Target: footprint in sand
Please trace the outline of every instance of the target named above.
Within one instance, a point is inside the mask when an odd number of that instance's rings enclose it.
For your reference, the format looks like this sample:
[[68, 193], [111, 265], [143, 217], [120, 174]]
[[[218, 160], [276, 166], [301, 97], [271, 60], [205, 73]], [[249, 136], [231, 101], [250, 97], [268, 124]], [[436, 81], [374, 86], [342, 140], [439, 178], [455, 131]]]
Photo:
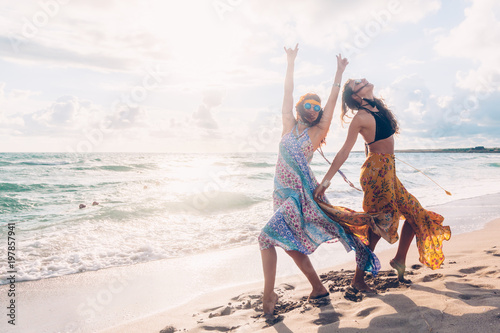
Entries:
[[218, 307], [209, 308], [201, 311], [205, 313], [212, 312], [218, 309], [220, 309], [224, 306], [216, 306]]
[[487, 266], [478, 266], [474, 267], [466, 268], [459, 270], [459, 272], [465, 274], [469, 274], [476, 273], [476, 272], [485, 268], [487, 268]]
[[265, 323], [267, 324], [261, 328], [267, 328], [273, 326], [278, 323], [284, 320], [284, 316], [280, 315], [278, 315], [266, 319]]
[[163, 329], [159, 331], [161, 332], [158, 333], [173, 333], [178, 330], [174, 327], [172, 326], [168, 326]]
[[282, 301], [280, 300], [276, 305], [275, 310], [275, 314], [282, 314], [287, 313], [295, 309], [302, 307], [305, 303], [304, 301]]
[[340, 320], [341, 314], [335, 312], [335, 311], [331, 311], [329, 312], [325, 312], [319, 313], [319, 318], [311, 322], [316, 325], [321, 326], [331, 324], [335, 322], [339, 322]]
[[493, 254], [491, 255], [495, 256], [499, 257], [500, 255], [499, 251], [497, 250], [496, 249], [496, 245], [495, 247], [492, 248], [495, 249], [495, 250], [485, 250], [484, 252], [488, 254]]
[[234, 330], [240, 327], [240, 326], [229, 327], [221, 326], [203, 326], [202, 328], [205, 330], [210, 331], [227, 332], [233, 330]]
[[294, 290], [295, 288], [296, 287], [290, 284], [284, 283], [282, 284], [281, 284], [277, 287], [280, 288], [280, 287], [286, 290]]
[[222, 309], [216, 312], [210, 312], [208, 318], [218, 317], [221, 316], [225, 316], [229, 315], [233, 313], [233, 309], [231, 306], [228, 306], [219, 308]]
[[465, 294], [461, 294], [457, 296], [460, 297], [458, 298], [465, 300], [469, 300], [476, 297], [480, 297], [477, 295]]
[[363, 318], [368, 316], [374, 311], [378, 309], [380, 307], [369, 307], [357, 313], [358, 318], [359, 317], [363, 317]]
[[423, 282], [428, 282], [433, 281], [435, 280], [443, 277], [443, 275], [439, 273], [437, 273], [433, 274], [427, 275], [423, 278]]
[[351, 287], [347, 289], [344, 295], [344, 298], [351, 301], [356, 302], [360, 302], [363, 300], [363, 296], [362, 292], [358, 290]]

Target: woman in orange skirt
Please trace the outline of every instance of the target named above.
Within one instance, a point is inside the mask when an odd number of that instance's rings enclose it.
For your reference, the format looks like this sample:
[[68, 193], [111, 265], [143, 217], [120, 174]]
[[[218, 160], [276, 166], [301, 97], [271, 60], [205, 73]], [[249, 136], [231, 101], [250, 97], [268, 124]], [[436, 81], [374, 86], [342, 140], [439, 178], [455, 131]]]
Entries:
[[[343, 146], [336, 156], [330, 168], [313, 194], [318, 200], [323, 196], [333, 177], [347, 158], [356, 141], [359, 133], [364, 138], [367, 158], [361, 169], [360, 182], [364, 193], [363, 210], [374, 218], [375, 224], [370, 231], [369, 236], [370, 249], [374, 249], [378, 241], [381, 237], [392, 244], [398, 240], [398, 229], [400, 217], [405, 219], [396, 256], [390, 261], [390, 265], [397, 270], [399, 280], [403, 281], [404, 277], [406, 257], [410, 244], [415, 236], [421, 262], [432, 269], [438, 269], [444, 260], [442, 245], [444, 240], [449, 240], [451, 236], [450, 227], [442, 225], [444, 219], [441, 215], [424, 209], [416, 198], [408, 192], [396, 176], [396, 169], [394, 151], [394, 134], [399, 132], [398, 124], [394, 116], [381, 99], [373, 97], [373, 85], [365, 79], [354, 80], [350, 79], [344, 85], [342, 97], [342, 122], [350, 111], [354, 115], [348, 130], [348, 135]], [[357, 268], [352, 284], [356, 289], [364, 291], [373, 291], [364, 281], [364, 272]]]

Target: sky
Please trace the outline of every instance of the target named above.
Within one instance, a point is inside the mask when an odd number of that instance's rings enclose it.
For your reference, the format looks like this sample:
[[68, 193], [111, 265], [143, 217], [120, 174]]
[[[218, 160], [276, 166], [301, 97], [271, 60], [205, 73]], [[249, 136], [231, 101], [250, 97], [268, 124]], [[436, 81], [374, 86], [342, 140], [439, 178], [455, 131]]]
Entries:
[[[232, 0], [152, 1], [74, 0], [7, 1], [0, 0], [0, 152], [244, 152], [276, 152], [281, 134], [281, 108], [286, 61], [284, 48], [300, 43], [296, 62], [294, 100], [308, 92], [315, 92], [326, 102], [336, 70], [336, 54], [340, 53], [350, 60], [343, 78], [366, 78], [375, 85], [374, 93], [385, 100], [400, 122], [401, 133], [396, 137], [396, 149], [426, 149], [479, 146], [500, 147], [500, 2], [496, 0], [371, 0], [346, 1], [333, 0], [296, 1]], [[340, 122], [338, 102], [324, 151], [335, 152], [343, 145], [348, 128]], [[360, 137], [354, 149], [363, 150], [363, 144]]]

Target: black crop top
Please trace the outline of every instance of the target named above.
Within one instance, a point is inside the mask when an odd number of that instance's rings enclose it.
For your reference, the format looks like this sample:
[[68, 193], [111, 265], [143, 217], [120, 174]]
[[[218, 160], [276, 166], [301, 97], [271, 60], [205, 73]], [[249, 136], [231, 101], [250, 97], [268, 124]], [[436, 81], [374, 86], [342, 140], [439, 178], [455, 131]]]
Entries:
[[385, 139], [391, 136], [395, 133], [395, 131], [392, 127], [390, 121], [385, 115], [380, 112], [375, 112], [365, 109], [375, 118], [376, 124], [375, 140], [373, 142], [367, 143], [365, 145], [369, 145], [380, 140]]

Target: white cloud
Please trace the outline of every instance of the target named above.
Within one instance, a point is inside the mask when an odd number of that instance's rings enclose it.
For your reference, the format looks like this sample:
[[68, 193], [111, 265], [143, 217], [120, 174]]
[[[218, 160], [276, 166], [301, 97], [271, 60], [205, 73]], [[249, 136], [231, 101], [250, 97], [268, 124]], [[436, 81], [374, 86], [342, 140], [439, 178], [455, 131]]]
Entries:
[[193, 113], [193, 119], [196, 125], [199, 127], [207, 129], [217, 129], [218, 125], [213, 118], [213, 117], [210, 111], [210, 108], [203, 104], [201, 105], [200, 105], [197, 111]]
[[406, 57], [408, 56], [403, 56], [396, 62], [388, 64], [388, 67], [393, 69], [397, 69], [410, 66], [411, 65], [418, 65], [426, 63], [422, 60], [413, 59]]
[[50, 2], [41, 1], [30, 6], [20, 3], [8, 5], [10, 11], [0, 14], [1, 20], [10, 24], [0, 24], [0, 56], [11, 61], [35, 64], [44, 63], [59, 67], [81, 67], [104, 71], [134, 71], [144, 62], [153, 59], [163, 59], [168, 58], [168, 51], [157, 47], [162, 44], [157, 34], [139, 26], [137, 18], [142, 15], [141, 11], [146, 9], [137, 2], [129, 1], [127, 6], [109, 1], [106, 6], [93, 1], [61, 3], [55, 0]]
[[390, 0], [385, 1], [379, 0], [366, 0], [353, 2], [343, 1], [333, 1], [323, 0], [311, 2], [299, 1], [262, 1], [252, 1], [240, 7], [247, 19], [256, 26], [264, 26], [273, 33], [278, 35], [287, 46], [299, 41], [304, 45], [309, 45], [329, 50], [338, 48], [341, 43], [348, 42], [357, 47], [366, 41], [356, 41], [357, 38], [365, 38], [367, 43], [381, 33], [391, 31], [397, 23], [416, 23], [427, 15], [435, 13], [440, 7], [440, 1], [436, 0], [414, 1]]
[[465, 9], [465, 19], [457, 26], [449, 31], [449, 33], [439, 36], [436, 40], [435, 49], [442, 56], [464, 58], [473, 60], [477, 66], [473, 69], [457, 72], [457, 86], [471, 91], [486, 92], [490, 92], [493, 90], [500, 90], [500, 67], [499, 63], [500, 55], [500, 49], [497, 44], [500, 40], [500, 3], [495, 0], [473, 0], [471, 6]]
[[222, 104], [225, 93], [224, 89], [212, 89], [210, 90], [206, 90], [204, 93], [202, 104], [200, 104], [197, 110], [192, 114], [192, 118], [196, 126], [209, 130], [215, 130], [219, 127], [217, 123], [214, 119], [212, 113], [212, 109]]
[[[28, 90], [14, 89], [6, 90], [6, 83], [0, 81], [0, 127], [4, 133], [8, 132], [12, 134], [20, 134], [19, 129], [24, 126], [24, 121], [21, 112], [17, 112], [17, 108], [24, 109], [28, 109], [34, 105], [38, 105], [30, 100], [32, 96], [39, 96], [38, 92]], [[8, 131], [10, 127], [11, 131]]]
[[[498, 5], [492, 0], [466, 2], [466, 18], [450, 31], [450, 17], [441, 10], [441, 1], [370, 0], [350, 1], [234, 1], [231, 9], [220, 19], [211, 1], [149, 1], [147, 6], [138, 0], [126, 1], [70, 1], [45, 23], [32, 26], [35, 15], [43, 10], [41, 2], [9, 2], [0, 0], [0, 62], [7, 85], [0, 83], [0, 125], [2, 138], [25, 138], [36, 146], [39, 138], [69, 140], [71, 148], [81, 144], [94, 151], [137, 149], [167, 151], [199, 150], [235, 151], [245, 144], [252, 149], [276, 150], [280, 132], [280, 111], [286, 62], [283, 46], [293, 46], [298, 41], [300, 50], [295, 72], [296, 84], [295, 97], [310, 91], [317, 92], [326, 102], [335, 70], [335, 54], [348, 44], [356, 49], [344, 78], [367, 75], [386, 86], [380, 92], [395, 110], [401, 122], [403, 132], [399, 140], [405, 144], [461, 142], [457, 134], [462, 130], [465, 137], [500, 142], [494, 126], [500, 127], [496, 109], [500, 79], [498, 68], [499, 50]], [[164, 76], [156, 88], [147, 91], [147, 98], [133, 98], [133, 92], [139, 93], [145, 67], [160, 67]], [[335, 117], [329, 136], [327, 150], [334, 150], [342, 144], [346, 134]], [[434, 38], [438, 44], [433, 51], [427, 48]], [[255, 143], [255, 135], [272, 137]], [[29, 80], [18, 79], [29, 72], [34, 74]], [[128, 103], [118, 96], [124, 96], [137, 103]], [[450, 57], [465, 59], [448, 62]], [[139, 83], [133, 89], [129, 83]]]
[[500, 116], [494, 106], [496, 101], [500, 101], [500, 93], [493, 93], [482, 99], [477, 99], [468, 91], [457, 87], [451, 96], [435, 96], [426, 88], [424, 79], [415, 75], [400, 78], [387, 87], [380, 91], [380, 95], [384, 97], [389, 107], [395, 112], [401, 128], [400, 142], [406, 147], [421, 148], [455, 147], [475, 145], [484, 145], [482, 140], [485, 136], [496, 142], [500, 141], [500, 134], [497, 130], [500, 126]]

